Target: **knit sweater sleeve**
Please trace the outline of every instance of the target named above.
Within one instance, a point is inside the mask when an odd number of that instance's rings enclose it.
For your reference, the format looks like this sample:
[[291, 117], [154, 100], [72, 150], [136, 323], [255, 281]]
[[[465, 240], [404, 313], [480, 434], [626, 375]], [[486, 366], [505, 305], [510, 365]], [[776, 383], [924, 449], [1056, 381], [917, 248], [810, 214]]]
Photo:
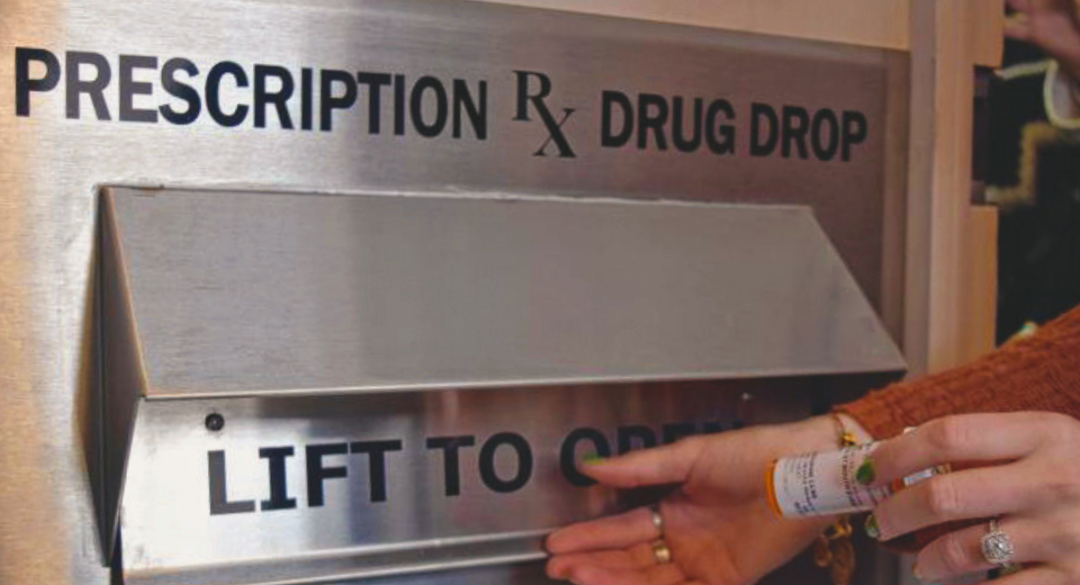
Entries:
[[[906, 428], [948, 415], [981, 412], [1052, 411], [1080, 418], [1080, 306], [1039, 329], [1032, 337], [1010, 343], [967, 365], [919, 379], [895, 384], [837, 408], [855, 419], [877, 439], [885, 439], [899, 434]], [[927, 528], [889, 542], [887, 547], [904, 552], [916, 552], [946, 533], [986, 522], [982, 519], [957, 522]]]
[[916, 380], [901, 382], [871, 393], [856, 401], [840, 406], [837, 410], [853, 417], [875, 437], [881, 439], [897, 435], [906, 427], [915, 426], [946, 415], [982, 412], [1052, 411], [1080, 418], [1080, 306], [1040, 328], [1032, 337], [1010, 343], [967, 365]]

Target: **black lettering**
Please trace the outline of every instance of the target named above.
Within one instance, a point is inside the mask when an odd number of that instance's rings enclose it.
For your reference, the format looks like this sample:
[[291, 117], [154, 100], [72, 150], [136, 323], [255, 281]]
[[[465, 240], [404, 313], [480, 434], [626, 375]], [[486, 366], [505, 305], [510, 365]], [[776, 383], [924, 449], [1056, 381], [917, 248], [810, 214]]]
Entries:
[[[513, 120], [518, 121], [530, 121], [528, 112], [530, 101], [538, 111], [546, 108], [544, 101], [550, 93], [552, 88], [550, 78], [544, 74], [538, 72], [520, 71], [514, 71], [517, 81], [517, 102], [516, 114]], [[539, 85], [538, 90], [534, 94], [530, 90], [532, 80], [536, 80]]]
[[642, 93], [639, 97], [638, 112], [638, 148], [642, 150], [647, 149], [650, 129], [653, 133], [658, 150], [666, 151], [667, 147], [664, 128], [668, 120], [668, 108], [665, 98], [659, 95]]
[[369, 478], [370, 502], [385, 502], [387, 498], [386, 452], [401, 451], [404, 443], [400, 440], [383, 440], [381, 441], [363, 441], [351, 443], [350, 449], [353, 454], [367, 454], [369, 461]]
[[[105, 57], [97, 53], [81, 52], [67, 52], [66, 61], [66, 116], [70, 119], [80, 119], [81, 94], [86, 94], [90, 97], [97, 119], [107, 121], [111, 119], [105, 97], [105, 91], [111, 80], [111, 69]], [[95, 77], [91, 80], [82, 80], [81, 71], [83, 64], [95, 68]]]
[[[818, 111], [813, 118], [811, 133], [812, 140], [811, 145], [816, 158], [823, 161], [831, 161], [836, 155], [839, 149], [840, 137], [839, 121], [833, 111], [826, 108]], [[827, 142], [824, 141], [827, 136]]]
[[[56, 88], [60, 80], [61, 70], [58, 58], [52, 53], [46, 50], [33, 48], [17, 47], [15, 56], [16, 62], [15, 86], [16, 90], [16, 115], [22, 117], [29, 117], [31, 112], [30, 96], [31, 92], [48, 92]], [[43, 75], [39, 78], [30, 78], [30, 72], [31, 62], [37, 62], [43, 65], [44, 69]]]
[[405, 120], [406, 98], [405, 79], [404, 75], [394, 75], [394, 134], [402, 137], [405, 133]]
[[782, 154], [783, 158], [790, 158], [793, 143], [797, 149], [799, 158], [805, 160], [809, 157], [806, 138], [810, 128], [809, 114], [805, 108], [794, 106], [783, 106], [783, 137]]
[[310, 445], [306, 447], [307, 489], [309, 507], [321, 507], [325, 504], [324, 489], [324, 479], [341, 478], [347, 477], [348, 471], [346, 467], [322, 467], [322, 457], [328, 455], [343, 455], [348, 453], [349, 446], [345, 443], [330, 443], [324, 444]]
[[706, 133], [706, 141], [711, 152], [718, 155], [726, 155], [733, 154], [736, 148], [735, 131], [735, 126], [724, 122], [735, 120], [735, 112], [730, 102], [726, 100], [715, 100], [710, 105], [707, 111], [705, 124], [708, 129]]
[[848, 163], [851, 159], [851, 146], [863, 143], [868, 135], [868, 123], [866, 118], [861, 112], [855, 111], [845, 111], [843, 114], [843, 123], [844, 133], [842, 141], [842, 160]]
[[593, 428], [584, 427], [576, 429], [570, 433], [562, 443], [560, 451], [560, 466], [562, 473], [569, 483], [575, 486], [582, 487], [594, 485], [595, 481], [577, 470], [577, 449], [579, 442], [588, 441], [592, 443], [592, 454], [602, 457], [609, 457], [611, 453], [610, 445], [603, 433]]
[[564, 114], [562, 120], [555, 120], [550, 113], [545, 109], [538, 112], [544, 125], [548, 129], [549, 135], [547, 139], [543, 142], [538, 150], [534, 152], [534, 156], [546, 156], [546, 149], [554, 141], [559, 152], [559, 158], [577, 158], [561, 129], [566, 123], [575, 110], [570, 108], [564, 108]]
[[[347, 109], [353, 106], [357, 97], [357, 87], [355, 79], [350, 73], [339, 70], [323, 70], [321, 74], [320, 97], [320, 127], [322, 131], [327, 132], [332, 130], [332, 118], [334, 109]], [[334, 96], [334, 88], [335, 84], [344, 86], [344, 95]]]
[[462, 138], [462, 114], [467, 115], [475, 137], [479, 140], [485, 140], [487, 136], [487, 82], [482, 80], [478, 82], [479, 100], [474, 100], [467, 84], [464, 80], [455, 79], [453, 83], [454, 116], [453, 123], [453, 138]]
[[775, 111], [770, 105], [759, 103], [753, 103], [751, 107], [751, 156], [758, 157], [769, 156], [774, 152], [779, 141], [779, 122]]
[[158, 119], [158, 111], [154, 109], [139, 109], [134, 107], [134, 96], [139, 95], [153, 96], [153, 84], [148, 82], [135, 82], [134, 77], [134, 69], [148, 69], [156, 71], [158, 66], [158, 57], [148, 56], [122, 55], [119, 58], [119, 120], [129, 122], [156, 123]]
[[290, 446], [278, 447], [260, 448], [259, 453], [260, 458], [267, 459], [268, 463], [270, 496], [268, 500], [263, 500], [260, 505], [260, 510], [267, 511], [292, 509], [297, 507], [296, 499], [288, 497], [287, 486], [286, 459], [294, 455], [294, 448]]
[[617, 430], [618, 453], [621, 455], [629, 452], [635, 448], [634, 444], [637, 443], [639, 448], [645, 449], [654, 447], [658, 445], [656, 433], [650, 427], [639, 425], [620, 426]]
[[[602, 120], [601, 143], [602, 147], [615, 148], [625, 146], [633, 135], [634, 131], [633, 105], [626, 95], [617, 91], [602, 91]], [[622, 111], [622, 121], [621, 130], [616, 134], [613, 129], [613, 117], [616, 105]]]
[[313, 69], [304, 67], [301, 71], [301, 129], [305, 131], [311, 131], [313, 128], [314, 91]]
[[[410, 99], [410, 110], [413, 126], [422, 137], [433, 138], [441, 134], [446, 124], [449, 106], [445, 89], [442, 84], [437, 78], [430, 76], [422, 76], [412, 88]], [[435, 120], [429, 124], [424, 119], [424, 94], [429, 90], [434, 93], [435, 101]]]
[[227, 478], [226, 474], [225, 451], [220, 450], [208, 452], [208, 464], [210, 515], [222, 515], [255, 512], [255, 504], [253, 500], [236, 501], [232, 502], [228, 501]]
[[[494, 435], [485, 442], [481, 449], [479, 462], [481, 479], [488, 488], [498, 493], [510, 493], [518, 490], [525, 486], [531, 477], [533, 469], [533, 456], [528, 442], [520, 435], [510, 432], [505, 432]], [[507, 445], [515, 452], [517, 460], [517, 472], [510, 480], [504, 480], [499, 477], [496, 471], [495, 455], [501, 445]]]
[[[551, 83], [549, 78], [542, 73], [522, 71], [514, 71], [518, 82], [517, 105], [517, 114], [513, 120], [518, 121], [530, 121], [529, 114], [530, 102], [548, 132], [548, 136], [537, 151], [532, 154], [536, 156], [546, 156], [546, 149], [552, 142], [557, 146], [559, 158], [577, 158], [562, 129], [575, 110], [571, 108], [564, 108], [562, 120], [556, 120], [544, 100], [551, 93]], [[534, 78], [539, 82], [539, 89], [534, 93], [530, 92], [531, 82]]]
[[[699, 98], [694, 99], [693, 104], [694, 110], [690, 125], [691, 138], [687, 139], [685, 134], [686, 130], [684, 99], [678, 96], [673, 98], [672, 115], [673, 136], [671, 141], [680, 152], [695, 152], [700, 146], [701, 142], [703, 118], [703, 100]], [[709, 111], [712, 113], [712, 106]]]
[[190, 77], [198, 76], [199, 71], [197, 67], [192, 61], [182, 58], [172, 58], [165, 62], [162, 68], [161, 76], [163, 89], [172, 96], [187, 103], [186, 111], [178, 112], [170, 105], [163, 105], [160, 109], [161, 116], [171, 123], [178, 125], [186, 125], [194, 122], [200, 114], [202, 105], [200, 96], [197, 90], [191, 86], [181, 82], [176, 79], [177, 72], [182, 71]]
[[435, 437], [427, 439], [426, 444], [427, 450], [438, 449], [443, 450], [445, 496], [452, 497], [460, 495], [461, 486], [460, 477], [460, 466], [459, 449], [463, 447], [471, 447], [475, 445], [475, 436], [455, 436], [453, 437]]
[[[265, 65], [254, 65], [254, 94], [253, 98], [254, 110], [254, 127], [259, 128], [266, 128], [266, 110], [268, 105], [274, 105], [282, 129], [293, 130], [293, 125], [287, 105], [295, 90], [295, 83], [291, 74], [287, 69], [279, 66]], [[270, 91], [266, 83], [270, 77], [277, 78], [280, 87], [275, 91]]]
[[225, 61], [215, 64], [207, 76], [205, 91], [206, 109], [214, 121], [222, 127], [237, 127], [245, 120], [249, 110], [248, 105], [238, 104], [232, 113], [228, 114], [223, 111], [221, 105], [221, 85], [224, 75], [231, 75], [235, 80], [237, 87], [242, 88], [248, 87], [248, 78], [242, 67], [237, 63]]
[[392, 80], [392, 75], [385, 73], [357, 72], [357, 84], [367, 86], [368, 90], [369, 117], [369, 134], [376, 135], [380, 134], [381, 128], [381, 90], [383, 86], [389, 86]]
[[681, 439], [687, 437], [697, 434], [697, 426], [693, 423], [671, 423], [662, 425], [662, 436], [664, 444], [670, 444], [676, 442]]

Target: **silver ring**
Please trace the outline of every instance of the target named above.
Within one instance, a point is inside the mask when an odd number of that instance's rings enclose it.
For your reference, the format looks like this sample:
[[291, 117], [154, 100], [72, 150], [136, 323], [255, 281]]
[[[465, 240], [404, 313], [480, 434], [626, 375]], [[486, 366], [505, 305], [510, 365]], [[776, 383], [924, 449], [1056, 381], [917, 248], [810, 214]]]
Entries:
[[653, 505], [648, 508], [651, 514], [651, 520], [653, 525], [656, 529], [658, 537], [662, 537], [664, 533], [664, 521], [660, 511], [659, 505]]
[[986, 561], [1001, 568], [1008, 569], [1012, 567], [1015, 556], [1015, 548], [1010, 538], [1000, 528], [998, 519], [992, 519], [989, 524], [988, 532], [981, 539], [981, 551]]
[[658, 539], [652, 542], [652, 552], [657, 565], [661, 565], [669, 563], [672, 561], [672, 552], [663, 539]]

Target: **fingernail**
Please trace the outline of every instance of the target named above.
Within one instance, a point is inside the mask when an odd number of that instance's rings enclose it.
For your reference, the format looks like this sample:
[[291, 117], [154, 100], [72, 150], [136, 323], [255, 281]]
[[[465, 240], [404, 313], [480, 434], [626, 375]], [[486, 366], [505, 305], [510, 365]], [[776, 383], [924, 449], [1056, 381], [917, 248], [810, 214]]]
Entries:
[[582, 463], [586, 465], [594, 465], [602, 462], [605, 458], [600, 455], [595, 453], [591, 453], [586, 455], [582, 459]]
[[913, 575], [917, 580], [921, 581], [925, 581], [925, 578], [921, 572], [917, 562], [913, 562], [911, 571]]
[[867, 518], [864, 526], [866, 534], [872, 539], [879, 540], [881, 535], [879, 527], [876, 518], [872, 513]]
[[863, 485], [868, 485], [874, 482], [876, 478], [876, 472], [873, 461], [870, 457], [866, 457], [862, 463], [857, 469], [855, 475], [856, 481]]

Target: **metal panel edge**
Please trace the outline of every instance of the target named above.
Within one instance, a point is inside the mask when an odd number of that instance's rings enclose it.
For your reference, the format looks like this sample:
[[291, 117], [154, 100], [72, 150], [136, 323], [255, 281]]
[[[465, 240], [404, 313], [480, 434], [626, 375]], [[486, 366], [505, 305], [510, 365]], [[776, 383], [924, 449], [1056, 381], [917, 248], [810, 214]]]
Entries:
[[116, 552], [123, 490], [128, 458], [140, 401], [145, 393], [146, 381], [139, 352], [139, 343], [132, 311], [126, 271], [111, 195], [105, 190], [100, 196], [101, 214], [101, 298], [102, 382], [102, 397], [104, 429], [105, 498], [102, 530], [104, 551], [108, 559]]

